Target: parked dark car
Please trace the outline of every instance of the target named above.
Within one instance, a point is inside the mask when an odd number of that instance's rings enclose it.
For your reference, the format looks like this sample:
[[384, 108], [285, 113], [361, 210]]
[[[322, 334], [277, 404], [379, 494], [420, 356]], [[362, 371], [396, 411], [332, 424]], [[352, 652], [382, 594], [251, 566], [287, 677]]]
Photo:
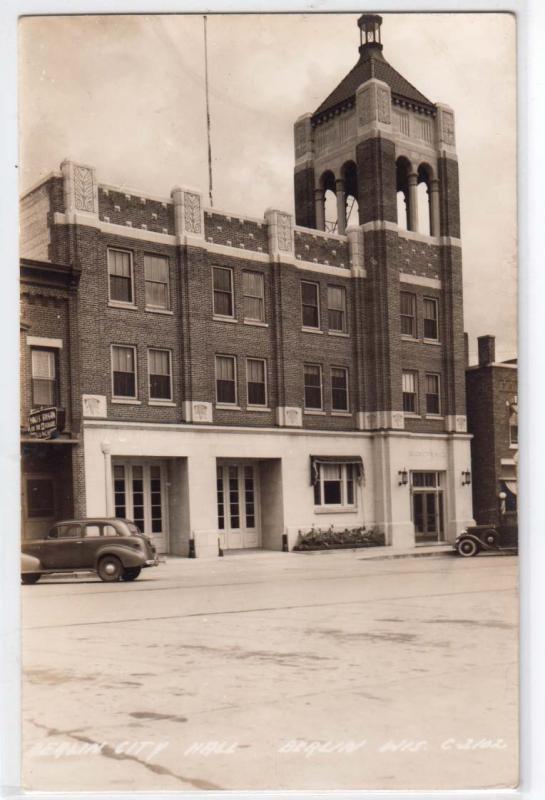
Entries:
[[125, 581], [135, 580], [143, 568], [157, 565], [158, 561], [155, 548], [148, 537], [141, 533], [136, 525], [130, 520], [115, 518], [92, 518], [86, 519], [58, 521], [49, 531], [45, 538], [22, 541], [21, 579], [24, 584], [34, 584], [45, 574], [89, 571], [96, 572], [103, 581], [112, 582], [121, 579]]
[[508, 512], [501, 515], [500, 524], [496, 525], [479, 525], [469, 527], [458, 536], [455, 543], [455, 548], [459, 555], [466, 557], [472, 557], [482, 550], [493, 551], [504, 551], [516, 553], [518, 548], [518, 534], [517, 515], [513, 512]]

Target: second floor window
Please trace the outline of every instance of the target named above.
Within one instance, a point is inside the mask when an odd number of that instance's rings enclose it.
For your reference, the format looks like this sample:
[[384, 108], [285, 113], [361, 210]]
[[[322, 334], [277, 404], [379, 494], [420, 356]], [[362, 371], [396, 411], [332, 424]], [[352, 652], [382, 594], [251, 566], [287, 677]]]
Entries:
[[436, 299], [432, 298], [424, 298], [424, 338], [427, 339], [437, 341], [438, 339], [438, 303]]
[[313, 410], [321, 410], [323, 406], [322, 399], [322, 375], [320, 365], [306, 364], [304, 367], [304, 405], [306, 409]]
[[303, 281], [301, 285], [302, 313], [302, 321], [303, 327], [319, 329], [320, 325], [319, 300], [319, 285], [314, 283]]
[[401, 329], [401, 334], [415, 338], [416, 338], [416, 297], [414, 294], [403, 291], [400, 294], [400, 307]]
[[135, 348], [131, 346], [121, 346], [113, 345], [111, 349], [112, 367], [112, 384], [113, 396], [117, 398], [136, 398], [136, 367]]
[[55, 406], [58, 400], [57, 381], [56, 351], [45, 349], [31, 349], [31, 356], [32, 382], [32, 403], [33, 407], [46, 406]]
[[133, 279], [132, 268], [132, 258], [130, 252], [112, 249], [108, 249], [109, 298], [111, 301], [132, 304], [134, 303]]
[[426, 382], [426, 414], [440, 414], [440, 382], [439, 375], [435, 374], [426, 374], [425, 378]]
[[266, 406], [267, 402], [266, 391], [266, 362], [261, 359], [247, 359], [247, 369], [248, 405], [255, 406]]
[[232, 270], [228, 268], [213, 267], [213, 311], [214, 315], [232, 318], [234, 314], [233, 289], [233, 277]]
[[263, 322], [265, 319], [264, 304], [264, 277], [262, 273], [257, 272], [243, 271], [244, 320]]
[[332, 411], [349, 411], [348, 392], [348, 371], [346, 368], [336, 367], [331, 368]]
[[346, 291], [344, 287], [332, 286], [328, 286], [328, 326], [330, 331], [337, 332], [346, 332], [347, 328], [346, 323]]
[[408, 413], [416, 414], [418, 409], [417, 384], [417, 373], [410, 371], [404, 371], [402, 375], [403, 412]]
[[149, 349], [148, 354], [149, 384], [149, 393], [150, 399], [161, 400], [172, 400], [171, 360], [171, 355], [169, 350]]
[[220, 404], [236, 405], [237, 400], [236, 383], [236, 359], [232, 356], [216, 356], [216, 400]]
[[158, 309], [169, 309], [169, 265], [168, 258], [162, 256], [150, 255], [144, 255], [145, 284], [145, 300], [147, 308]]

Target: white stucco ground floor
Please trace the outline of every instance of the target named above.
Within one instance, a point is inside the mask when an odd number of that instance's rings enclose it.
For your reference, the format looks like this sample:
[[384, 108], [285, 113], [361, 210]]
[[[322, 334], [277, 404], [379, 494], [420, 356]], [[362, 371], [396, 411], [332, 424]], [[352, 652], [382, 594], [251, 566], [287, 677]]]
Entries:
[[470, 437], [466, 434], [423, 435], [397, 431], [336, 433], [302, 430], [237, 428], [86, 421], [84, 429], [86, 516], [106, 515], [132, 518], [154, 541], [159, 552], [182, 556], [217, 557], [221, 551], [243, 548], [293, 549], [303, 533], [314, 530], [367, 528], [384, 534], [385, 543], [395, 548], [453, 541], [458, 533], [472, 521], [471, 489], [462, 476], [470, 467]]

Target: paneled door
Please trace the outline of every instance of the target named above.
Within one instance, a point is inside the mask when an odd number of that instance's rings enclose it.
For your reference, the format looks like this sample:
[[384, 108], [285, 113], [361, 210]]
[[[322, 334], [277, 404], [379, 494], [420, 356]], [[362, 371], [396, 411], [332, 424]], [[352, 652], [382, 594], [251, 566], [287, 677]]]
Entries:
[[133, 520], [140, 530], [150, 537], [159, 554], [168, 551], [168, 520], [166, 490], [167, 481], [166, 474], [166, 465], [162, 462], [115, 462], [112, 467], [113, 471], [115, 517], [123, 517]]
[[217, 465], [217, 494], [218, 526], [220, 533], [220, 540], [224, 549], [235, 549], [256, 547], [260, 546], [259, 493], [257, 482], [257, 468], [255, 464], [241, 463], [223, 463]]

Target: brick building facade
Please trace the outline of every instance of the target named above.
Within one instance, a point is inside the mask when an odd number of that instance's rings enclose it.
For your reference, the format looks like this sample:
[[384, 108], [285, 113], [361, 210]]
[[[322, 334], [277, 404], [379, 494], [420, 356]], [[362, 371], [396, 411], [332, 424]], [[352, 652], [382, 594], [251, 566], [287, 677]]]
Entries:
[[[450, 540], [471, 520], [471, 492], [458, 478], [469, 466], [469, 437], [466, 431], [459, 204], [453, 114], [446, 106], [430, 103], [383, 59], [379, 17], [363, 16], [359, 63], [315, 113], [295, 123], [295, 216], [272, 208], [261, 218], [243, 217], [204, 207], [200, 191], [178, 186], [164, 199], [99, 183], [94, 167], [67, 162], [22, 198], [23, 252], [34, 259], [72, 265], [80, 273], [78, 335], [84, 462], [80, 465], [75, 510], [79, 514], [130, 516], [155, 538], [159, 549], [186, 556], [192, 539], [197, 555], [217, 555], [219, 539], [224, 548], [294, 546], [300, 530], [322, 527], [376, 526], [394, 546]], [[324, 230], [326, 193], [333, 188], [338, 215], [334, 230]], [[424, 189], [427, 209], [423, 233], [417, 221]], [[357, 206], [359, 218], [347, 227], [348, 202]]]
[[495, 358], [495, 337], [483, 336], [478, 339], [478, 364], [467, 368], [466, 376], [468, 428], [473, 437], [471, 444], [474, 515], [478, 524], [497, 524], [500, 520], [500, 493], [505, 493], [505, 511], [512, 512], [517, 510], [518, 417], [517, 361], [497, 362]]

